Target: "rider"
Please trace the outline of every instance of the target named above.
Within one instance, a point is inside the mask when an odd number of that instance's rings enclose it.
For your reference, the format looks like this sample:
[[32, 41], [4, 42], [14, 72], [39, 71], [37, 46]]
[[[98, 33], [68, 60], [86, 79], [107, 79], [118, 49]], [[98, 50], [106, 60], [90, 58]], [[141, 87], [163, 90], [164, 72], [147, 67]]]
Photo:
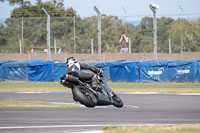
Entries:
[[[67, 66], [67, 73], [80, 78], [80, 80], [84, 81], [91, 80], [92, 82], [92, 87], [94, 90], [98, 90], [100, 91], [104, 88], [98, 84], [98, 75], [102, 75], [103, 73], [103, 71], [102, 70], [97, 68], [93, 66], [82, 63], [79, 63], [77, 59], [73, 57], [69, 57], [66, 62]], [[91, 71], [86, 71], [89, 70]]]

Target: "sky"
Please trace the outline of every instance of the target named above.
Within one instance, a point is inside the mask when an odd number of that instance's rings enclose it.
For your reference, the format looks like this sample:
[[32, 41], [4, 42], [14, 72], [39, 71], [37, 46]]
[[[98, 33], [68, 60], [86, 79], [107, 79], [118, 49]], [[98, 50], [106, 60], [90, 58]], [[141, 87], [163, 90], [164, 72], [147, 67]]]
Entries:
[[[156, 4], [160, 6], [160, 7], [157, 11], [157, 16], [160, 17], [164, 16], [168, 17], [169, 16], [175, 18], [177, 18], [181, 16], [178, 14], [182, 14], [181, 17], [190, 18], [195, 18], [200, 17], [200, 0], [64, 0], [64, 6], [66, 9], [71, 7], [75, 9], [78, 15], [82, 17], [88, 17], [96, 15], [96, 13], [92, 7], [96, 6], [102, 14], [117, 16], [122, 17], [127, 16], [126, 18], [128, 19], [137, 20], [145, 16], [149, 16], [153, 14], [152, 13], [149, 7], [150, 4]], [[8, 2], [3, 2], [5, 3], [0, 3], [0, 18], [6, 18], [10, 17], [10, 14], [13, 9], [14, 8], [18, 6], [10, 6]], [[32, 5], [33, 4], [37, 1], [31, 0]], [[183, 10], [182, 12], [180, 8], [179, 9], [179, 4]], [[196, 14], [194, 15], [189, 15], [190, 14]], [[46, 1], [48, 0], [44, 0], [42, 1]], [[187, 15], [183, 15], [183, 14], [187, 14]]]

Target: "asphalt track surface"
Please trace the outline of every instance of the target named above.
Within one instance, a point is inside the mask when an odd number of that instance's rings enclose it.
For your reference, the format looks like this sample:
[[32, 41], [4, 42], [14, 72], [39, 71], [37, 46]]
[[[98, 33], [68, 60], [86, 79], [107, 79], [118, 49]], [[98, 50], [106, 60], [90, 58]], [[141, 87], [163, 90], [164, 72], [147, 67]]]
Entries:
[[[116, 108], [112, 106], [105, 106], [93, 108], [70, 108], [28, 107], [0, 107], [0, 132], [3, 133], [33, 133], [37, 132], [42, 133], [53, 133], [57, 132], [61, 133], [89, 131], [95, 130], [99, 130], [103, 126], [136, 126], [140, 125], [163, 124], [193, 124], [200, 123], [200, 95], [167, 95], [162, 94], [157, 95], [149, 94], [150, 95], [142, 94], [118, 94], [123, 99], [125, 107], [121, 108]], [[21, 100], [50, 102], [65, 103], [75, 103], [72, 99], [72, 95], [69, 93], [45, 93], [41, 94], [33, 93], [28, 94], [18, 93], [0, 93], [0, 100]]]

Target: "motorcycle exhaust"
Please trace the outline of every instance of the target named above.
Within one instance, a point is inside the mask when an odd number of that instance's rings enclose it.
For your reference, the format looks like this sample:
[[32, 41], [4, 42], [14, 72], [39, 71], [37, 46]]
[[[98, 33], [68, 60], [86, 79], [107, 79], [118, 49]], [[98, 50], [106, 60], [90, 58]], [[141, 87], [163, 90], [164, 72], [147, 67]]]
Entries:
[[76, 83], [74, 84], [78, 83], [79, 79], [80, 78], [70, 75], [66, 74], [65, 76], [65, 80], [72, 83]]
[[[75, 84], [79, 83], [80, 85], [85, 86], [85, 85], [81, 80], [80, 82], [79, 78], [71, 75], [66, 74], [64, 80], [69, 82]], [[86, 86], [86, 88], [92, 92], [96, 97], [97, 95], [97, 94], [94, 90], [89, 87]]]

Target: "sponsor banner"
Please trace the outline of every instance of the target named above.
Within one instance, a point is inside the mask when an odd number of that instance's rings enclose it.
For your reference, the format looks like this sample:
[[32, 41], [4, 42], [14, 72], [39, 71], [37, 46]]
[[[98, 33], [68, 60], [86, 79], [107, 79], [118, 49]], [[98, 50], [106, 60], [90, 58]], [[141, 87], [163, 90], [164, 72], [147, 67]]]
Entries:
[[169, 63], [168, 66], [168, 73], [169, 71], [168, 75], [169, 81], [174, 82], [195, 82], [196, 80], [196, 61], [178, 61], [180, 62]]

